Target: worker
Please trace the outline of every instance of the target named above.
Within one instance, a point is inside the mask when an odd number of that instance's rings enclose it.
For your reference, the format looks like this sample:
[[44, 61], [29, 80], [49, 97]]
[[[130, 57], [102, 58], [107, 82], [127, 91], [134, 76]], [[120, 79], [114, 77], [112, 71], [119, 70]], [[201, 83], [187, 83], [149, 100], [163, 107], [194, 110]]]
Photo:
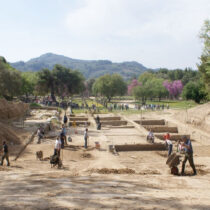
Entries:
[[67, 124], [68, 120], [67, 115], [66, 117], [66, 113], [65, 113], [63, 121], [65, 125]]
[[185, 136], [183, 136], [182, 139], [183, 140], [182, 147], [184, 147], [185, 153], [185, 157], [182, 164], [182, 168], [181, 175], [184, 175], [185, 165], [187, 161], [188, 160], [192, 169], [193, 169], [193, 175], [196, 175], [197, 174], [194, 163], [193, 156], [193, 150], [192, 145], [190, 139], [189, 139]]
[[166, 144], [168, 147], [168, 156], [170, 156], [173, 150], [173, 145], [171, 140], [170, 139], [171, 137], [169, 133], [168, 132], [165, 136], [164, 134], [164, 137]]
[[147, 141], [154, 143], [154, 135], [151, 129], [150, 130], [147, 137]]
[[55, 142], [54, 155], [58, 155], [60, 157], [61, 144], [61, 140], [59, 136], [58, 136]]
[[99, 122], [100, 124], [100, 119], [99, 115], [97, 115], [96, 120], [97, 125]]
[[37, 135], [38, 139], [37, 144], [40, 144], [41, 142], [41, 140], [44, 136], [44, 129], [40, 124], [40, 126], [37, 131]]
[[171, 137], [169, 133], [167, 133], [164, 135], [164, 139], [167, 140], [168, 139], [169, 141]]
[[2, 152], [3, 150], [3, 157], [2, 155], [1, 165], [3, 165], [4, 161], [5, 157], [7, 161], [7, 166], [10, 166], [9, 157], [9, 152], [8, 147], [5, 141], [3, 141], [3, 147]]
[[67, 144], [67, 139], [66, 135], [67, 131], [66, 133], [66, 128], [64, 124], [62, 126], [61, 132], [61, 136], [64, 136], [61, 138], [64, 138], [64, 142], [66, 146]]
[[85, 143], [84, 146], [86, 150], [87, 148], [87, 142], [89, 137], [88, 134], [88, 128], [86, 128], [84, 134], [84, 139]]

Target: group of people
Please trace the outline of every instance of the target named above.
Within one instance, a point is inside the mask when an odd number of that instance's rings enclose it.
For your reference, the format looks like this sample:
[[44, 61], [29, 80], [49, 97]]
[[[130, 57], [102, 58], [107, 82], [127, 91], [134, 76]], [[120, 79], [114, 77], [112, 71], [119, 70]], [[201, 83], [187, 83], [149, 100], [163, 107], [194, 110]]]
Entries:
[[[55, 142], [54, 153], [54, 155], [58, 155], [60, 158], [60, 155], [61, 149], [65, 149], [63, 148], [68, 145], [67, 140], [67, 131], [66, 127], [68, 122], [68, 117], [67, 119], [66, 112], [63, 119], [63, 123], [62, 126], [61, 131]], [[87, 150], [88, 144], [88, 138], [89, 138], [87, 125], [85, 126], [84, 137], [84, 148], [86, 148]], [[74, 128], [75, 134], [77, 133], [76, 128], [76, 123], [77, 122], [73, 121], [72, 125]], [[68, 141], [71, 141], [71, 137], [69, 135]]]
[[[177, 147], [177, 152], [184, 153], [184, 159], [182, 163], [182, 166], [181, 175], [184, 175], [185, 173], [185, 165], [188, 160], [191, 167], [193, 170], [193, 175], [196, 175], [197, 173], [194, 163], [193, 154], [193, 150], [191, 141], [187, 136], [183, 136], [178, 142]], [[171, 140], [170, 141], [171, 137], [169, 133], [167, 133], [164, 137], [166, 143], [168, 147], [168, 156], [170, 156], [173, 150], [173, 144]]]
[[169, 104], [166, 105], [162, 104], [163, 105], [157, 104], [143, 104], [145, 105], [136, 104], [135, 107], [136, 109], [141, 110], [139, 109], [146, 110], [153, 110], [151, 111], [156, 110], [163, 110], [166, 109], [164, 108], [169, 109]]
[[[184, 155], [184, 159], [182, 163], [182, 169], [181, 174], [184, 175], [185, 167], [185, 165], [187, 161], [188, 160], [192, 169], [193, 169], [193, 174], [195, 175], [197, 174], [196, 169], [194, 164], [193, 155], [193, 150], [191, 141], [187, 136], [183, 136], [181, 140], [178, 141], [177, 148], [177, 152], [183, 153]], [[171, 135], [168, 133], [167, 132], [164, 136], [165, 143], [168, 148], [168, 157], [172, 154], [173, 150], [173, 144], [171, 140]], [[150, 130], [147, 136], [147, 141], [151, 142], [149, 143], [154, 143], [154, 135], [151, 129]]]
[[113, 103], [115, 104], [110, 104], [108, 108], [108, 109], [112, 111], [112, 109], [117, 110], [123, 110], [121, 111], [125, 110], [128, 110], [129, 109], [129, 105], [127, 104], [121, 104]]

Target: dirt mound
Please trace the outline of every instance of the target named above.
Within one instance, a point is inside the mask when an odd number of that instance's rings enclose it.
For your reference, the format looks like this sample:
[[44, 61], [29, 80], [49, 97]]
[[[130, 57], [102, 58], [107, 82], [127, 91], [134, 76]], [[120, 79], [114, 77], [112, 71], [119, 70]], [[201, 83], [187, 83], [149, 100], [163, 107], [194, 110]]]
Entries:
[[17, 135], [15, 131], [11, 127], [0, 122], [0, 145], [2, 145], [2, 142], [6, 140], [8, 142], [9, 142], [10, 145], [20, 144], [20, 139]]
[[161, 173], [159, 171], [155, 170], [145, 170], [140, 172], [137, 174], [144, 175], [160, 175]]
[[186, 122], [189, 124], [191, 124], [208, 132], [210, 131], [210, 102], [208, 103], [194, 107], [194, 108], [189, 109], [185, 111], [180, 112], [175, 114], [174, 117], [180, 121], [185, 122]]
[[93, 156], [89, 153], [84, 153], [80, 156], [83, 158], [91, 158]]
[[4, 166], [0, 166], [0, 171], [10, 171], [10, 168]]
[[127, 168], [123, 169], [113, 169], [104, 168], [100, 169], [93, 169], [89, 171], [93, 173], [106, 174], [135, 174], [135, 171], [132, 169]]
[[27, 104], [20, 102], [8, 102], [8, 101], [4, 99], [0, 99], [0, 119], [3, 120], [13, 119], [17, 119], [21, 117], [26, 113], [29, 108], [29, 104]]

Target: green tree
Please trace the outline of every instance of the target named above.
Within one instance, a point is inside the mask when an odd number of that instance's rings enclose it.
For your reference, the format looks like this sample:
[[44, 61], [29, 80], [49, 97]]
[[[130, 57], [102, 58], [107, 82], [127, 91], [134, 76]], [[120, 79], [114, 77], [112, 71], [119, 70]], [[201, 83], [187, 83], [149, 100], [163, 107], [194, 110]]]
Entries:
[[52, 71], [51, 71], [47, 69], [43, 69], [42, 71], [38, 72], [38, 76], [37, 89], [38, 90], [40, 94], [46, 94], [50, 92], [52, 100], [56, 101], [55, 95], [58, 95], [62, 97], [80, 93], [84, 90], [84, 79], [80, 72], [76, 71], [72, 71], [71, 69], [64, 67], [60, 65], [55, 65]]
[[53, 73], [48, 69], [44, 69], [39, 72], [38, 73], [38, 79], [36, 88], [40, 95], [41, 93], [41, 95], [48, 94], [50, 92], [52, 100], [55, 101], [56, 101], [55, 94], [55, 85], [56, 79]]
[[2, 96], [8, 100], [10, 100], [15, 96], [19, 96], [21, 93], [21, 88], [20, 90], [21, 84], [21, 76], [20, 72], [12, 68], [6, 61], [3, 57], [0, 57], [0, 96]]
[[93, 77], [91, 80], [90, 78], [87, 82], [87, 89], [89, 93], [89, 95], [92, 95], [93, 94], [92, 90], [94, 82], [95, 84], [95, 80]]
[[199, 71], [201, 72], [203, 80], [205, 84], [206, 89], [208, 93], [209, 99], [210, 97], [210, 20], [206, 20], [202, 29], [201, 30], [200, 37], [204, 44], [203, 52], [200, 59], [201, 61], [200, 65], [198, 65]]
[[37, 74], [33, 72], [24, 72], [22, 73], [21, 74], [22, 81], [21, 88], [21, 93], [25, 95], [27, 99], [30, 94], [34, 94], [35, 92], [35, 88], [37, 81]]
[[200, 82], [189, 82], [184, 88], [182, 93], [182, 97], [187, 100], [193, 100], [197, 103], [201, 103], [199, 102], [206, 99], [206, 97], [207, 94], [204, 89], [204, 84]]
[[153, 79], [157, 77], [152, 73], [146, 72], [145, 72], [139, 76], [138, 81], [142, 83], [143, 85], [147, 83], [147, 82], [152, 80]]
[[162, 100], [160, 99], [169, 95], [169, 94], [165, 87], [163, 85], [164, 79], [158, 78], [156, 78], [152, 80], [151, 83], [148, 88], [151, 87], [153, 92], [153, 96], [159, 99], [160, 102]]
[[143, 86], [138, 86], [133, 88], [132, 93], [136, 101], [137, 99], [138, 101], [142, 100], [142, 104], [145, 104], [146, 102], [146, 100], [149, 95], [149, 91], [147, 87], [147, 85], [141, 85]]
[[81, 93], [84, 89], [84, 78], [80, 72], [78, 71], [72, 71], [71, 69], [64, 67], [60, 65], [55, 65], [52, 71], [53, 76], [54, 74], [55, 80], [56, 93], [60, 95], [70, 95], [77, 94]]
[[121, 96], [125, 94], [127, 90], [127, 85], [123, 79], [119, 74], [114, 74], [112, 75], [109, 74], [102, 76], [97, 79], [93, 85], [93, 91], [96, 95], [99, 94], [102, 96], [106, 97], [109, 100], [107, 101], [111, 101], [111, 98], [114, 96]]

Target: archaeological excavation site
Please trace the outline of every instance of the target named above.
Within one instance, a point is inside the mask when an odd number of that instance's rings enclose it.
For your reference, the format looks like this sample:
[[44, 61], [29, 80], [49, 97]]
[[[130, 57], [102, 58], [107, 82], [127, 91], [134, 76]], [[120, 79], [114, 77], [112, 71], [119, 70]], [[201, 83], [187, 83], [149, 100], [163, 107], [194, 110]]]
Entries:
[[[62, 109], [51, 106], [44, 106], [32, 108], [27, 104], [20, 102], [9, 102], [0, 98], [0, 145], [6, 140], [9, 150], [10, 167], [6, 165], [6, 159], [0, 168], [0, 209], [119, 209], [145, 209], [209, 209], [210, 183], [210, 126], [209, 122], [210, 104], [201, 105], [191, 109], [187, 112], [178, 110], [166, 110], [155, 112], [148, 112], [133, 114], [109, 113], [94, 113], [90, 112], [72, 113], [70, 109]], [[197, 175], [193, 177], [193, 172], [188, 161], [186, 165], [185, 176], [180, 176], [184, 154], [178, 155], [178, 162], [173, 164], [166, 164], [168, 157], [168, 147], [165, 141], [166, 133], [170, 134], [170, 140], [173, 145], [172, 154], [177, 154], [178, 142], [185, 136], [192, 141], [194, 153], [194, 159]], [[55, 143], [62, 131], [64, 125], [66, 140], [65, 145], [60, 151], [60, 164], [51, 163], [55, 148]], [[154, 142], [149, 142], [147, 138], [149, 132], [153, 132]], [[84, 136], [86, 130], [88, 134], [87, 148], [83, 147], [85, 143]], [[178, 174], [173, 174], [171, 168], [175, 165], [178, 170]], [[39, 140], [38, 131], [41, 127], [43, 134]], [[68, 118], [64, 123], [64, 116]]]

